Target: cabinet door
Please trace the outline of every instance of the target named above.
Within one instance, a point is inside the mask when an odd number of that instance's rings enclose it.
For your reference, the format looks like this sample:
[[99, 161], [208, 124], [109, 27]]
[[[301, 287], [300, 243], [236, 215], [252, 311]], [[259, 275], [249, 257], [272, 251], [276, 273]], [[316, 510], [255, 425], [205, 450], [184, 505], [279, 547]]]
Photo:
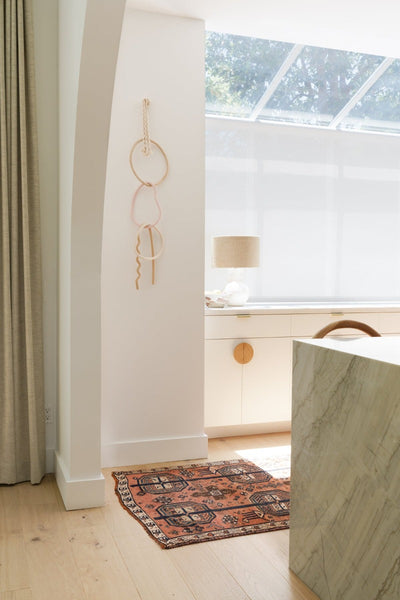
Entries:
[[247, 339], [246, 341], [253, 346], [254, 354], [252, 361], [243, 366], [243, 384], [242, 409], [243, 423], [261, 423], [285, 421], [291, 421], [292, 340], [288, 338]]
[[206, 340], [205, 345], [205, 427], [236, 425], [241, 424], [241, 400], [242, 378], [242, 366], [236, 362], [233, 356], [233, 352], [234, 348], [238, 342], [234, 340]]

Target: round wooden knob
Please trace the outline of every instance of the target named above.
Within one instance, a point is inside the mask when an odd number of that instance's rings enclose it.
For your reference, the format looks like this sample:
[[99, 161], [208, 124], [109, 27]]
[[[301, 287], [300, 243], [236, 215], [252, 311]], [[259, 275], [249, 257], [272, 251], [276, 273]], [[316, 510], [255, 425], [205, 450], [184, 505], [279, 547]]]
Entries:
[[235, 348], [233, 354], [236, 361], [241, 364], [247, 364], [252, 360], [254, 353], [253, 347], [247, 343], [239, 343]]

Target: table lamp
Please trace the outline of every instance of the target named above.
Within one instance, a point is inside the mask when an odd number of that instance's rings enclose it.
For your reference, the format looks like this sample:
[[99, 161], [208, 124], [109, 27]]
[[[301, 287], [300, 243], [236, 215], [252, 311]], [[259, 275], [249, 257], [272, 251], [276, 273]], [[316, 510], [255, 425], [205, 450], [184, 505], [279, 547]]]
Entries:
[[223, 291], [223, 297], [229, 306], [243, 306], [247, 301], [249, 297], [249, 289], [243, 280], [244, 268], [259, 267], [259, 248], [260, 238], [257, 236], [218, 236], [213, 238], [213, 266], [219, 268], [230, 268], [229, 280]]

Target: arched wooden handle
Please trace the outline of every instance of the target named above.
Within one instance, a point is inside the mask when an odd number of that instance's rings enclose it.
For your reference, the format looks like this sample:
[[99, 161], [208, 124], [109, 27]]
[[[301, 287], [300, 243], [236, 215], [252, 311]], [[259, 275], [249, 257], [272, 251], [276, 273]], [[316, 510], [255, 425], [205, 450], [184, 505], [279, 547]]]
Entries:
[[337, 329], [346, 328], [358, 329], [366, 333], [372, 337], [382, 337], [379, 333], [367, 324], [361, 322], [350, 320], [342, 320], [330, 324], [326, 326], [316, 333], [313, 337], [313, 339], [320, 339], [324, 338], [327, 334]]
[[245, 364], [249, 363], [252, 359], [254, 354], [254, 349], [250, 344], [246, 343], [239, 343], [235, 348], [233, 354], [236, 361], [241, 364]]

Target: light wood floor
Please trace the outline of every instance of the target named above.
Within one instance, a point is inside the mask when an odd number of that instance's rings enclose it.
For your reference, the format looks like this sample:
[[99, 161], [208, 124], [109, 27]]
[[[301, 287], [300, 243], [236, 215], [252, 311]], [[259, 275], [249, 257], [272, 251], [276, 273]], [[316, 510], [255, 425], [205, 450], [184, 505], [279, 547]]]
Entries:
[[[278, 531], [192, 545], [170, 550], [163, 550], [149, 537], [140, 524], [121, 508], [114, 493], [111, 469], [105, 469], [106, 485], [106, 505], [101, 508], [66, 512], [53, 477], [48, 475], [38, 487], [27, 484], [0, 488], [0, 600], [217, 600], [310, 600], [318, 598], [288, 569], [288, 530]], [[209, 440], [209, 461], [239, 458], [235, 451], [242, 449], [290, 444], [289, 434], [274, 434], [270, 435]]]

